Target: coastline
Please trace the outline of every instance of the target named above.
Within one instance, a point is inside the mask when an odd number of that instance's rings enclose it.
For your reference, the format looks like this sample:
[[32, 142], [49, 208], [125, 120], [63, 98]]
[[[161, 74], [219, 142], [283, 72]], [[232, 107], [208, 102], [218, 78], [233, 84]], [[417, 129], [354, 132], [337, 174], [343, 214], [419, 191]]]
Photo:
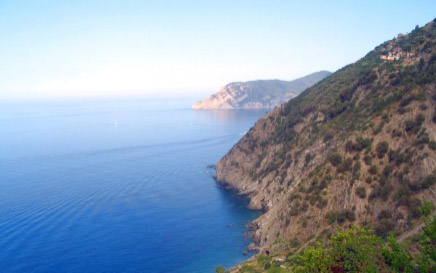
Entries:
[[258, 212], [259, 214], [255, 219], [246, 224], [248, 231], [243, 234], [247, 239], [248, 237], [251, 241], [251, 243], [247, 245], [246, 249], [243, 253], [244, 256], [251, 252], [255, 252], [248, 260], [255, 256], [262, 250], [260, 236], [257, 236], [258, 232], [260, 228], [257, 222], [259, 218], [267, 212], [266, 208], [257, 209], [259, 208], [254, 208], [250, 206], [252, 200], [249, 193], [242, 193], [239, 189], [224, 181], [217, 180], [215, 173], [214, 175], [214, 179], [217, 185], [223, 190], [228, 192], [232, 192], [236, 194], [241, 198], [247, 200], [246, 208], [252, 211]]

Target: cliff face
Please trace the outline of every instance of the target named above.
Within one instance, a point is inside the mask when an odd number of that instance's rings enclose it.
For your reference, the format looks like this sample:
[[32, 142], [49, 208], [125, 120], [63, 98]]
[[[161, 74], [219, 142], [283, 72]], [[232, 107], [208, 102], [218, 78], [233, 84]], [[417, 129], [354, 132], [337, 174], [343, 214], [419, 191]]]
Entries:
[[[334, 231], [339, 226], [361, 225], [373, 227], [378, 235], [383, 236], [390, 231], [403, 232], [412, 229], [419, 216], [419, 209], [424, 199], [436, 202], [436, 24], [432, 22], [424, 27], [415, 30], [409, 34], [387, 42], [377, 47], [360, 60], [341, 69], [259, 120], [216, 166], [216, 179], [220, 183], [252, 198], [249, 207], [266, 210], [264, 214], [254, 222], [256, 238], [260, 248], [273, 248], [288, 247], [290, 241], [297, 241], [301, 247]], [[380, 58], [389, 54], [399, 57], [391, 61]]]
[[239, 82], [231, 83], [222, 88], [219, 92], [204, 100], [194, 103], [192, 107], [194, 109], [248, 109], [273, 108], [282, 104], [295, 97], [307, 88], [313, 85], [332, 73], [326, 71], [322, 71], [308, 75], [308, 76], [291, 81], [271, 80], [264, 80], [244, 82]]

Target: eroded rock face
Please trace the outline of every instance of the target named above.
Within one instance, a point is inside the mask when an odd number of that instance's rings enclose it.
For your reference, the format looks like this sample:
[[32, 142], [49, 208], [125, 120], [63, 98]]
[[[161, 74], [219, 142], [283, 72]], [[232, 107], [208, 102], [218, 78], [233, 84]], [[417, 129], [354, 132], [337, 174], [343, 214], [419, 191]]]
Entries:
[[219, 92], [201, 101], [193, 103], [192, 109], [250, 109], [273, 108], [282, 104], [295, 97], [307, 88], [315, 84], [319, 81], [331, 74], [326, 71], [321, 71], [292, 81], [270, 80], [264, 80], [245, 82], [237, 82], [231, 83], [222, 88]]
[[[436, 23], [431, 23], [418, 31], [381, 45], [357, 62], [345, 67], [262, 118], [247, 133], [217, 164], [215, 176], [218, 182], [250, 197], [250, 208], [266, 210], [264, 214], [254, 221], [255, 237], [261, 248], [277, 246], [276, 241], [297, 240], [302, 248], [318, 237], [335, 231], [338, 226], [363, 225], [373, 227], [378, 234], [385, 234], [390, 231], [404, 232], [410, 230], [422, 200], [436, 201], [436, 48], [427, 46], [436, 44]], [[413, 58], [399, 60], [388, 68], [379, 57], [386, 45], [402, 45], [415, 44], [416, 40], [423, 40], [419, 46], [412, 47]]]

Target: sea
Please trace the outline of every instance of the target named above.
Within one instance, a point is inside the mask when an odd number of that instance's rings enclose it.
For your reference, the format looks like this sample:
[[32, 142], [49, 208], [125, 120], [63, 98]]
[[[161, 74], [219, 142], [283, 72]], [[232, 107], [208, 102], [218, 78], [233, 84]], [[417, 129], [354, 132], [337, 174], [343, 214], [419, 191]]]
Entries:
[[265, 110], [190, 110], [192, 98], [113, 98], [60, 99], [0, 102], [0, 272], [83, 272], [214, 273], [217, 266], [231, 267], [247, 259], [254, 253], [243, 254], [251, 240], [245, 236], [248, 223], [259, 216], [260, 212], [246, 209], [248, 199], [220, 187], [213, 178], [214, 170], [213, 165], [265, 114]]

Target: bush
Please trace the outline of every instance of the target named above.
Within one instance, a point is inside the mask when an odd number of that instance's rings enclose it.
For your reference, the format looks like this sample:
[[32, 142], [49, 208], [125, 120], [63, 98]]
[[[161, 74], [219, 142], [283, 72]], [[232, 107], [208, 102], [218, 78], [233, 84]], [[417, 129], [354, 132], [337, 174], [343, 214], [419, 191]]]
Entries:
[[427, 189], [434, 185], [436, 182], [436, 175], [432, 174], [428, 176], [422, 181], [421, 186], [422, 189]]
[[402, 107], [399, 107], [397, 111], [399, 114], [404, 114], [406, 112], [406, 108]]
[[[396, 241], [395, 237], [389, 236], [386, 244], [370, 230], [362, 228], [353, 227], [347, 231], [337, 233], [330, 238], [326, 244], [319, 243], [306, 249], [296, 257], [295, 266], [290, 272], [305, 273], [361, 272], [403, 272], [407, 273], [418, 272], [435, 272], [436, 264], [436, 249], [434, 245], [436, 241], [436, 216], [431, 220], [426, 220], [418, 241], [420, 251], [412, 255], [409, 249], [404, 247]], [[393, 224], [385, 219], [377, 223], [376, 233], [384, 237], [394, 228]]]
[[376, 224], [375, 231], [378, 236], [384, 238], [394, 229], [394, 225], [393, 224], [390, 220], [386, 219], [382, 219]]
[[388, 242], [387, 246], [383, 250], [383, 256], [386, 264], [390, 265], [394, 272], [414, 272], [414, 270], [411, 262], [413, 257], [408, 252], [403, 249], [399, 243], [398, 243], [393, 235], [390, 235], [387, 240]]
[[405, 121], [405, 130], [408, 132], [412, 131], [414, 127], [414, 123], [413, 120], [409, 119]]
[[366, 197], [366, 188], [364, 187], [359, 187], [356, 189], [356, 193], [361, 199], [362, 197], [362, 199]]
[[436, 141], [431, 141], [428, 143], [428, 147], [433, 150], [436, 150]]
[[425, 118], [424, 114], [420, 113], [421, 114], [418, 114], [415, 121], [416, 121], [416, 126], [421, 126], [425, 120]]
[[368, 172], [372, 175], [378, 174], [377, 173], [377, 167], [374, 165], [372, 165], [368, 170]]
[[339, 166], [342, 162], [342, 156], [337, 153], [335, 153], [328, 156], [328, 158], [329, 162], [335, 167]]
[[348, 141], [347, 140], [346, 147], [347, 151], [351, 152], [354, 151], [360, 152], [361, 151], [366, 148], [370, 147], [372, 141], [371, 139], [367, 139], [360, 136], [356, 138], [356, 142]]
[[353, 160], [350, 158], [348, 158], [342, 162], [338, 168], [337, 167], [338, 172], [342, 173], [343, 172], [350, 171], [352, 170]]
[[349, 230], [332, 236], [326, 247], [320, 244], [306, 249], [297, 257], [297, 263], [299, 266], [295, 272], [304, 273], [309, 272], [313, 273], [328, 272], [379, 272], [379, 263], [381, 255], [381, 240], [373, 235], [371, 231], [361, 228], [354, 227]]
[[324, 142], [328, 142], [329, 140], [333, 139], [334, 135], [331, 133], [326, 133], [323, 139]]
[[329, 224], [331, 225], [336, 222], [341, 225], [342, 224], [346, 221], [353, 222], [356, 220], [355, 212], [354, 211], [349, 209], [344, 209], [346, 210], [338, 211], [331, 211], [326, 214], [326, 218]]
[[335, 211], [331, 211], [326, 214], [326, 218], [330, 226], [331, 225], [334, 223], [335, 223], [337, 214]]
[[419, 209], [421, 215], [425, 217], [431, 216], [430, 215], [434, 210], [434, 206], [433, 202], [427, 201], [426, 201]]
[[368, 165], [368, 166], [372, 164], [372, 157], [370, 155], [366, 154], [363, 159], [366, 165]]
[[378, 218], [379, 220], [386, 219], [390, 219], [392, 217], [392, 213], [390, 211], [386, 210], [381, 210], [379, 214], [378, 213]]
[[381, 141], [383, 142], [379, 142], [376, 147], [376, 151], [378, 158], [383, 158], [386, 153], [388, 152], [389, 148], [388, 142], [386, 141]]
[[290, 247], [293, 248], [298, 248], [300, 245], [300, 243], [297, 238], [292, 238], [294, 239], [291, 239], [290, 243]]
[[393, 188], [389, 183], [387, 183], [383, 185], [376, 185], [372, 190], [370, 196], [369, 194], [369, 199], [371, 200], [376, 198], [380, 198], [385, 201], [388, 199], [389, 195]]
[[312, 156], [310, 153], [307, 153], [305, 157], [305, 165], [307, 166], [309, 164], [313, 157]]
[[421, 126], [425, 120], [425, 115], [424, 115], [421, 113], [416, 116], [415, 120], [409, 119], [405, 121], [405, 130], [408, 132], [412, 132], [416, 133], [420, 130]]
[[389, 175], [392, 173], [393, 169], [392, 166], [388, 165], [389, 166], [385, 166], [383, 170], [383, 174], [386, 178], [390, 176]]

